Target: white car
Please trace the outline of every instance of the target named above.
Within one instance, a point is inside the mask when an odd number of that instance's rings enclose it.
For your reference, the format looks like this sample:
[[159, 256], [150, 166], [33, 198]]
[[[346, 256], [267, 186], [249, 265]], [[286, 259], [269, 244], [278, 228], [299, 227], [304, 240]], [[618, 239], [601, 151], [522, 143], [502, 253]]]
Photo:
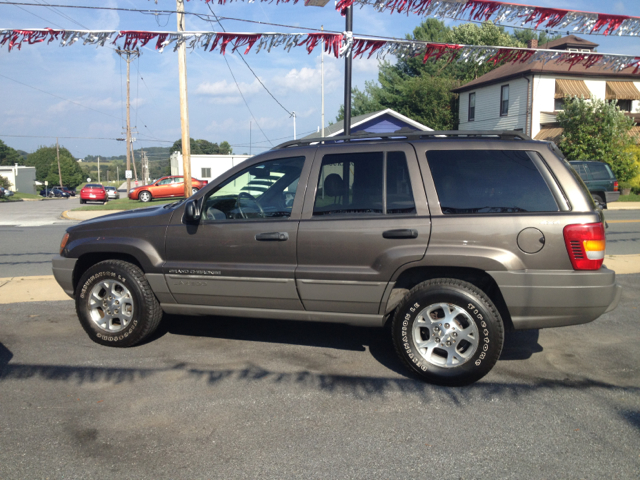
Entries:
[[111, 186], [106, 186], [103, 188], [105, 188], [109, 200], [114, 199], [119, 199], [120, 197], [119, 193], [115, 187]]

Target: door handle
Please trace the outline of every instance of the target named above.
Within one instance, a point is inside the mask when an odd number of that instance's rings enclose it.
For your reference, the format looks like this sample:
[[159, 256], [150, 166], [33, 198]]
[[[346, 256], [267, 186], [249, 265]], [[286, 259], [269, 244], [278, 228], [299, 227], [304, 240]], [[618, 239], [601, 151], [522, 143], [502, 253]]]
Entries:
[[392, 239], [414, 238], [418, 238], [418, 232], [414, 229], [397, 229], [395, 230], [389, 230], [383, 232], [383, 238]]
[[287, 232], [270, 232], [264, 233], [256, 234], [255, 239], [258, 241], [286, 241], [289, 237]]

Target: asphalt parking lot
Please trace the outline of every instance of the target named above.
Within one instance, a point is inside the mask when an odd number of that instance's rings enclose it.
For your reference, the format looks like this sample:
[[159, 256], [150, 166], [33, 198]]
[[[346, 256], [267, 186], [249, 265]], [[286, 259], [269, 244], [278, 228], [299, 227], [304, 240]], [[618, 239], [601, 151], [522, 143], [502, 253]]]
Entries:
[[[217, 478], [418, 478], [467, 479], [483, 478], [530, 479], [640, 478], [640, 338], [639, 305], [640, 273], [617, 276], [624, 288], [620, 306], [591, 324], [554, 329], [509, 333], [500, 361], [488, 376], [468, 388], [434, 387], [412, 377], [398, 361], [386, 331], [337, 325], [213, 317], [166, 316], [152, 340], [131, 349], [106, 348], [90, 341], [77, 320], [73, 300], [0, 304], [0, 478], [130, 479]], [[55, 251], [64, 227], [61, 223], [36, 227], [7, 226], [0, 228], [0, 240], [12, 248], [4, 248], [0, 268], [18, 275], [42, 275], [48, 270], [46, 256]], [[637, 254], [637, 221], [610, 225], [613, 249]], [[638, 213], [612, 216], [621, 221], [637, 218]]]

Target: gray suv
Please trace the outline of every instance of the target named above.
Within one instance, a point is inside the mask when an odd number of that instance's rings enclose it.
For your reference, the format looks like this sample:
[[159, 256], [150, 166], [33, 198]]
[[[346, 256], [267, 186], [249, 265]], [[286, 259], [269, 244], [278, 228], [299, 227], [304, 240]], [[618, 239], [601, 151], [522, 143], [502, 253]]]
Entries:
[[464, 386], [488, 374], [500, 356], [505, 330], [556, 327], [590, 322], [616, 307], [621, 293], [614, 272], [602, 266], [606, 246], [603, 218], [581, 180], [552, 143], [535, 141], [514, 132], [421, 132], [353, 136], [288, 142], [236, 166], [187, 199], [167, 205], [123, 212], [84, 222], [68, 229], [52, 267], [56, 278], [65, 291], [75, 299], [78, 317], [87, 334], [97, 343], [117, 347], [132, 346], [149, 336], [157, 327], [164, 312], [172, 314], [245, 317], [343, 323], [366, 326], [389, 326], [396, 350], [409, 369], [430, 383]]

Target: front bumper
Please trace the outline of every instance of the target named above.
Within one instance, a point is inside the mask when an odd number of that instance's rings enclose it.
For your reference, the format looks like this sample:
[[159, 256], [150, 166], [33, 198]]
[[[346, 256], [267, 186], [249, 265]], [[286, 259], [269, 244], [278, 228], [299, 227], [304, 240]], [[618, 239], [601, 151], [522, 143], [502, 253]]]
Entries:
[[74, 298], [73, 275], [74, 270], [77, 259], [73, 258], [68, 258], [57, 255], [52, 260], [52, 268], [55, 279], [66, 293], [72, 298]]
[[616, 308], [620, 299], [622, 287], [615, 282], [615, 272], [604, 267], [596, 271], [535, 271], [487, 272], [494, 278], [500, 289], [508, 309], [515, 329], [548, 328], [588, 323], [596, 319], [604, 313]]

